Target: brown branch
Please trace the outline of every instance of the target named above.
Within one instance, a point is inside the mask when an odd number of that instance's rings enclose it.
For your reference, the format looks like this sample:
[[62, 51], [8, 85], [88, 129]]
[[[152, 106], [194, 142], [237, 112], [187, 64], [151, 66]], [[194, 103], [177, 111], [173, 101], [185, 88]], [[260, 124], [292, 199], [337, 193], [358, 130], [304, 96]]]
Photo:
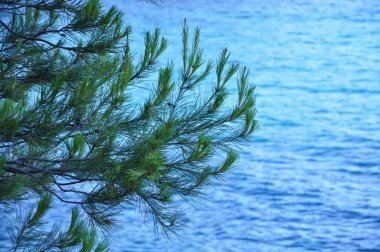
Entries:
[[9, 170], [16, 171], [17, 171], [18, 174], [22, 174], [26, 175], [30, 177], [35, 181], [46, 191], [50, 193], [60, 200], [61, 202], [73, 204], [81, 204], [79, 205], [86, 203], [83, 201], [76, 201], [66, 200], [64, 199], [55, 192], [52, 190], [47, 186], [39, 179], [33, 174], [26, 172], [25, 170], [14, 167], [11, 167], [7, 165], [5, 165], [4, 168]]
[[50, 42], [50, 41], [41, 38], [31, 37], [27, 37], [14, 31], [0, 19], [0, 24], [13, 35], [29, 41], [36, 42], [41, 42], [46, 44], [50, 46], [54, 49], [63, 49], [69, 51], [74, 51], [78, 53], [82, 52], [90, 52], [92, 51], [87, 51], [82, 47], [72, 47], [64, 46]]

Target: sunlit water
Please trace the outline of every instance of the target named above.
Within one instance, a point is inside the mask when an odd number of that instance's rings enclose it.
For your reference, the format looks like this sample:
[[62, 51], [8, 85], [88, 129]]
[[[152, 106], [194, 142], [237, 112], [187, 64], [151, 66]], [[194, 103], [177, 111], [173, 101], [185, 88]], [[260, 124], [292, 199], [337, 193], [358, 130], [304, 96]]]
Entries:
[[282, 251], [328, 250], [335, 251], [380, 250], [380, 3], [376, 1], [276, 1], [239, 0], [207, 1], [194, 0], [178, 1], [171, 0], [155, 6], [129, 1], [119, 3], [134, 29], [135, 43], [139, 42], [144, 32], [157, 25], [170, 42], [165, 59], [179, 59], [181, 47], [180, 39], [181, 27], [185, 16], [190, 27], [200, 26], [202, 32], [201, 43], [207, 56], [215, 58], [226, 45], [232, 53], [232, 59], [251, 68], [251, 81], [257, 85], [257, 105], [261, 131], [252, 137], [252, 143], [244, 148], [239, 165], [227, 175], [227, 181], [209, 190], [203, 205], [188, 211], [186, 226], [179, 232], [183, 239], [171, 241], [164, 238], [155, 238], [149, 217], [146, 222], [131, 220], [123, 226], [123, 230], [114, 236], [118, 239], [113, 244], [115, 250], [128, 251]]
[[125, 220], [113, 234], [111, 246], [112, 251], [337, 251], [380, 251], [380, 3], [376, 1], [328, 1], [314, 0], [310, 1], [246, 0], [232, 1], [166, 0], [158, 6], [131, 1], [113, 1], [126, 12], [126, 17], [134, 30], [133, 38], [137, 48], [144, 32], [156, 26], [161, 27], [163, 35], [169, 40], [169, 47], [162, 60], [179, 59], [181, 47], [181, 27], [185, 16], [190, 27], [200, 26], [202, 32], [201, 43], [207, 57], [216, 58], [223, 47], [228, 46], [233, 60], [249, 67], [251, 71], [251, 81], [256, 84], [258, 113], [261, 129], [251, 139], [253, 143], [243, 148], [239, 165], [226, 176], [227, 180], [208, 190], [203, 204], [196, 204], [196, 208], [188, 208], [185, 226], [178, 232], [182, 238], [170, 241], [164, 237], [155, 235], [152, 222], [148, 215], [145, 219], [136, 211], [125, 212]]

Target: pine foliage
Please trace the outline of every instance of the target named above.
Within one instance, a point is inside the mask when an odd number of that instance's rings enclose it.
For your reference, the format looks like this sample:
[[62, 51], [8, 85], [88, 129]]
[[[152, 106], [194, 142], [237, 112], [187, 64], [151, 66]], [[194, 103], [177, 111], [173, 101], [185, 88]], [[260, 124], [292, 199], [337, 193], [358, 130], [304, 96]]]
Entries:
[[88, 226], [79, 214], [78, 209], [73, 207], [70, 225], [66, 231], [62, 231], [57, 224], [48, 232], [40, 230], [47, 223], [42, 220], [44, 216], [52, 206], [52, 199], [50, 195], [44, 195], [38, 203], [36, 209], [32, 209], [23, 217], [19, 209], [15, 222], [12, 229], [9, 229], [11, 241], [13, 245], [12, 250], [15, 251], [28, 249], [30, 251], [31, 247], [35, 252], [52, 251], [72, 251], [73, 248], [77, 248], [80, 252], [101, 251], [108, 251], [108, 242], [105, 240], [98, 240], [95, 229]]
[[[145, 47], [140, 58], [135, 57], [130, 43], [131, 27], [125, 24], [122, 13], [114, 7], [105, 10], [98, 0], [9, 0], [0, 2], [0, 206], [12, 201], [21, 202], [29, 195], [41, 198], [35, 211], [21, 218], [11, 237], [15, 248], [33, 245], [36, 251], [59, 250], [82, 245], [81, 251], [102, 250], [107, 247], [105, 242], [97, 241], [94, 229], [80, 219], [89, 219], [92, 227], [107, 229], [113, 222], [115, 210], [124, 204], [133, 205], [151, 214], [157, 224], [164, 232], [175, 232], [175, 227], [179, 226], [181, 213], [172, 207], [172, 201], [178, 196], [189, 199], [199, 196], [204, 186], [208, 185], [235, 164], [239, 144], [256, 130], [254, 87], [248, 83], [248, 70], [229, 60], [230, 53], [225, 48], [216, 61], [205, 61], [200, 44], [200, 29], [195, 29], [192, 39], [185, 20], [182, 32], [182, 66], [176, 66], [171, 61], [157, 70], [159, 58], [167, 48], [167, 42], [158, 29], [145, 33]], [[38, 230], [44, 224], [41, 220], [55, 199], [73, 206], [71, 225], [65, 232], [55, 227], [48, 234]], [[134, 99], [146, 82], [148, 76], [158, 76], [148, 96], [138, 103]], [[33, 240], [38, 236], [40, 241]]]

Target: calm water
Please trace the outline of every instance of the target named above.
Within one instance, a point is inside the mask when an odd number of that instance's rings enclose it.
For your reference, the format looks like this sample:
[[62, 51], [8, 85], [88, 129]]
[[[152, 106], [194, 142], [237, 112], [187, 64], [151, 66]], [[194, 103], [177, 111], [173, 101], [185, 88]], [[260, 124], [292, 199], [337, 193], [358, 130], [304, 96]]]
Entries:
[[315, 0], [307, 1], [211, 0], [207, 1], [195, 0], [166, 0], [158, 6], [131, 1], [113, 1], [124, 10], [134, 30], [134, 42], [138, 47], [143, 33], [155, 26], [162, 27], [162, 33], [169, 39], [169, 47], [163, 59], [179, 59], [181, 26], [185, 16], [190, 27], [200, 26], [202, 33], [201, 43], [207, 56], [215, 58], [223, 47], [228, 46], [232, 54], [232, 59], [251, 68], [251, 79], [257, 86], [258, 117], [262, 128], [252, 139], [252, 143], [243, 149], [239, 165], [226, 176], [227, 180], [208, 190], [206, 200], [187, 210], [186, 226], [178, 232], [183, 238], [169, 241], [163, 236], [155, 237], [151, 217], [143, 217], [133, 210], [125, 212], [125, 220], [115, 232], [111, 247], [113, 251], [357, 251], [380, 251], [380, 3], [376, 1], [339, 1]]
[[140, 219], [136, 221], [134, 212], [127, 213], [128, 219], [122, 227], [123, 231], [115, 235], [114, 249], [122, 251], [286, 251], [324, 250], [337, 251], [380, 251], [380, 1], [276, 1], [243, 0], [235, 1], [167, 0], [158, 7], [130, 1], [118, 4], [124, 11], [134, 29], [134, 37], [137, 45], [143, 32], [155, 26], [161, 27], [163, 34], [169, 39], [169, 48], [164, 58], [178, 59], [180, 50], [180, 31], [184, 16], [191, 27], [200, 26], [202, 33], [201, 43], [208, 57], [215, 57], [225, 45], [232, 51], [232, 58], [251, 69], [251, 79], [257, 86], [258, 117], [262, 128], [252, 139], [252, 143], [244, 148], [239, 166], [227, 175], [227, 181], [208, 191], [207, 200], [188, 211], [186, 225], [180, 232], [182, 239], [170, 241], [154, 236], [152, 224], [148, 216], [145, 223]]

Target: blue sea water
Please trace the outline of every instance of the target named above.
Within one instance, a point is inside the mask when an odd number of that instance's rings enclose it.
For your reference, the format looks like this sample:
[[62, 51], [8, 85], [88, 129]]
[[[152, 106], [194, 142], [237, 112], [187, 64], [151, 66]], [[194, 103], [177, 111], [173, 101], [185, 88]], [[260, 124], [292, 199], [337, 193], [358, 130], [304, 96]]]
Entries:
[[[132, 39], [138, 54], [144, 33], [156, 26], [161, 28], [162, 34], [169, 40], [169, 46], [162, 60], [163, 65], [169, 59], [179, 60], [181, 47], [181, 29], [185, 16], [190, 27], [200, 26], [202, 32], [201, 44], [207, 57], [215, 59], [226, 45], [232, 53], [231, 59], [250, 68], [250, 80], [256, 84], [258, 116], [262, 129], [252, 136], [250, 144], [242, 148], [239, 164], [226, 175], [226, 181], [216, 183], [216, 187], [208, 189], [204, 200], [193, 207], [184, 202], [177, 203], [186, 209], [185, 226], [177, 232], [182, 238], [169, 240], [165, 237], [155, 235], [153, 223], [150, 216], [143, 216], [134, 210], [126, 210], [122, 220], [112, 234], [111, 251], [380, 251], [380, 2], [373, 0], [265, 0], [208, 0], [164, 0], [156, 6], [137, 1], [110, 1], [124, 11], [127, 21], [134, 28]], [[62, 215], [69, 215], [70, 209], [62, 209]]]
[[182, 238], [169, 241], [164, 237], [154, 235], [152, 223], [148, 215], [145, 221], [132, 211], [126, 213], [126, 221], [114, 235], [113, 250], [118, 251], [355, 251], [380, 251], [380, 2], [368, 0], [303, 0], [238, 0], [184, 0], [180, 1], [166, 0], [156, 6], [134, 1], [114, 1], [124, 12], [134, 31], [134, 42], [138, 45], [144, 32], [158, 26], [170, 43], [164, 59], [179, 59], [181, 47], [181, 27], [185, 16], [189, 27], [201, 27], [201, 44], [207, 57], [216, 58], [226, 45], [232, 53], [231, 59], [249, 67], [251, 81], [256, 84], [258, 116], [262, 129], [251, 137], [251, 143], [242, 149], [239, 165], [228, 174], [225, 182], [218, 182], [216, 187], [208, 190], [203, 204], [196, 204], [195, 208], [188, 208], [186, 226], [178, 232]]

